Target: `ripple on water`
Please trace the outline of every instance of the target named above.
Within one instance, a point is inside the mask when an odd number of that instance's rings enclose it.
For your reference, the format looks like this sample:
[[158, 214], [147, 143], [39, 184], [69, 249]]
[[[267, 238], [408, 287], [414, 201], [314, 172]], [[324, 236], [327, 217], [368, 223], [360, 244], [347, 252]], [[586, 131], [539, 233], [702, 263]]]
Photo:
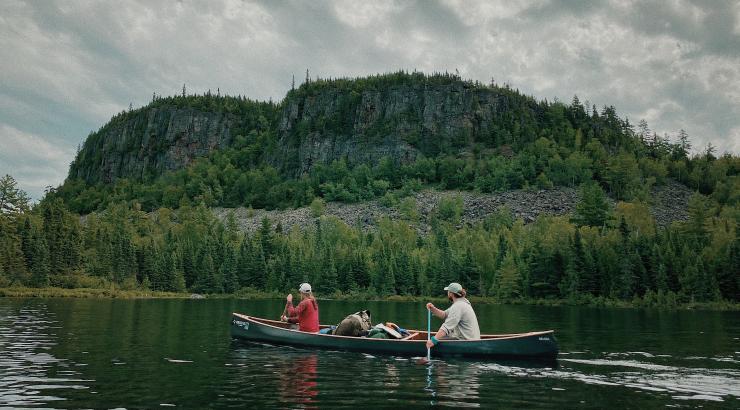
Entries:
[[[606, 357], [619, 357], [626, 358], [621, 360], [605, 359], [581, 359], [561, 358], [559, 368], [542, 370], [490, 364], [479, 365], [484, 369], [519, 377], [547, 378], [578, 381], [587, 384], [598, 385], [621, 386], [646, 391], [663, 392], [678, 400], [697, 400], [722, 401], [727, 397], [740, 398], [740, 371], [736, 368], [719, 369], [664, 365], [644, 361], [645, 358], [659, 358], [659, 355], [645, 354], [645, 352], [627, 352], [616, 354], [607, 354]], [[627, 357], [641, 356], [643, 360], [626, 360]], [[684, 360], [694, 360], [690, 356]]]
[[4, 376], [0, 380], [0, 406], [40, 406], [65, 400], [51, 393], [54, 391], [87, 389], [89, 380], [81, 379], [76, 371], [67, 369], [59, 370], [70, 364], [66, 360], [57, 358], [47, 352], [55, 345], [52, 331], [58, 327], [53, 319], [53, 314], [42, 309], [21, 308], [17, 310], [3, 306], [0, 316], [0, 372]]
[[169, 362], [172, 363], [193, 363], [193, 360], [175, 359], [165, 357], [164, 359]]

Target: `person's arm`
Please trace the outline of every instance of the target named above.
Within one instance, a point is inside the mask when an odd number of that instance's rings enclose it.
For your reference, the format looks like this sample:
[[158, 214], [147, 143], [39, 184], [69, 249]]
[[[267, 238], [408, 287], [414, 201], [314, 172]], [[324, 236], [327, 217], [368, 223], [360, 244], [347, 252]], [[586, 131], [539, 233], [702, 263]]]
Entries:
[[426, 345], [430, 349], [439, 343], [440, 339], [442, 339], [447, 336], [447, 334], [444, 328], [440, 327], [436, 334], [431, 337], [430, 340], [427, 340]]
[[286, 298], [286, 304], [284, 310], [284, 314], [285, 315], [281, 316], [281, 320], [291, 323], [290, 322], [291, 317], [296, 316], [294, 315], [295, 309], [292, 303], [292, 294], [288, 294]]
[[462, 312], [458, 305], [454, 305], [446, 311], [446, 318], [444, 322], [440, 327], [440, 331], [444, 331], [445, 335], [449, 335], [458, 325], [462, 316]]
[[458, 326], [461, 316], [461, 311], [453, 305], [454, 306], [445, 311], [441, 312], [446, 315], [445, 322], [441, 326], [436, 334], [427, 341], [426, 345], [429, 349], [438, 344], [440, 340], [450, 334], [454, 328]]
[[434, 316], [442, 320], [446, 320], [446, 312], [436, 307], [431, 303], [427, 303], [426, 308], [431, 311]]
[[434, 336], [438, 339], [442, 339], [446, 337], [447, 335], [446, 331], [445, 330], [443, 327], [440, 327], [440, 328], [436, 334]]
[[299, 303], [297, 307], [293, 307], [291, 302], [286, 305], [287, 315], [290, 318], [294, 317], [297, 318], [306, 308], [307, 303], [306, 305], [307, 300], [304, 300]]

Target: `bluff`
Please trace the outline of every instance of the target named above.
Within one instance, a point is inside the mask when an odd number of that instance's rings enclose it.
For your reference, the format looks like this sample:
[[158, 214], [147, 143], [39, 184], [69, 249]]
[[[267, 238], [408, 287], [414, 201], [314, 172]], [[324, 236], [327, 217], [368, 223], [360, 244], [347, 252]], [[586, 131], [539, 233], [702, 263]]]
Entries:
[[[194, 158], [206, 155], [215, 149], [223, 148], [231, 142], [231, 130], [236, 119], [231, 115], [220, 112], [205, 112], [187, 108], [165, 107], [143, 110], [129, 119], [111, 125], [88, 141], [78, 160], [80, 164], [85, 163], [91, 166], [75, 166], [70, 172], [70, 177], [84, 179], [90, 182], [109, 182], [122, 177], [144, 179], [149, 175], [155, 175], [187, 166]], [[86, 155], [93, 155], [90, 160]]]
[[316, 163], [329, 163], [342, 157], [351, 165], [365, 163], [376, 164], [382, 157], [390, 157], [397, 163], [410, 163], [422, 156], [433, 157], [443, 152], [460, 152], [470, 147], [476, 142], [488, 142], [493, 145], [513, 142], [511, 133], [505, 135], [503, 129], [512, 122], [532, 120], [542, 116], [544, 109], [531, 98], [524, 97], [506, 88], [483, 86], [450, 78], [445, 81], [437, 78], [418, 80], [412, 77], [402, 78], [336, 81], [331, 84], [309, 84], [296, 91], [290, 92], [283, 105], [278, 125], [279, 144], [278, 155], [271, 160], [284, 170], [296, 175], [307, 173]]
[[283, 175], [294, 177], [306, 174], [318, 163], [327, 164], [343, 158], [350, 166], [363, 163], [376, 164], [382, 157], [390, 157], [395, 164], [409, 163], [421, 157], [433, 157], [441, 153], [458, 153], [468, 151], [476, 143], [492, 146], [512, 143], [526, 133], [525, 139], [533, 139], [537, 122], [544, 117], [546, 106], [505, 87], [490, 87], [461, 80], [454, 76], [429, 76], [399, 73], [360, 79], [320, 80], [307, 83], [289, 92], [280, 104], [254, 102], [240, 98], [207, 95], [160, 98], [139, 109], [119, 114], [97, 132], [91, 133], [71, 167], [69, 177], [92, 183], [109, 183], [121, 178], [149, 180], [165, 172], [186, 167], [195, 159], [232, 145], [237, 136], [247, 136], [257, 130], [269, 131], [276, 140], [269, 149], [263, 146], [262, 159], [280, 170]]
[[118, 114], [98, 131], [89, 135], [70, 168], [69, 179], [81, 179], [89, 183], [109, 183], [121, 178], [137, 180], [151, 180], [167, 172], [186, 167], [195, 159], [209, 154], [214, 151], [230, 146], [235, 135], [266, 125], [267, 120], [264, 115], [271, 117], [275, 109], [270, 103], [257, 103], [240, 98], [207, 96], [199, 96], [161, 98], [142, 108]]

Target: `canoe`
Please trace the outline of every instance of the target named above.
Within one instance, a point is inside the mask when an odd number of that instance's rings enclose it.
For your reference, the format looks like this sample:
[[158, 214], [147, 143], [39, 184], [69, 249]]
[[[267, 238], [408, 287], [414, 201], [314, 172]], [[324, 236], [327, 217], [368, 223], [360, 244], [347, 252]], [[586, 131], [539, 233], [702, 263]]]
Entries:
[[[410, 335], [400, 339], [382, 339], [342, 336], [306, 332], [290, 329], [290, 325], [284, 322], [254, 317], [233, 312], [231, 324], [231, 333], [233, 337], [248, 341], [263, 342], [271, 344], [323, 349], [352, 351], [368, 353], [418, 357], [426, 356], [426, 347], [427, 331], [409, 330]], [[444, 340], [431, 349], [433, 357], [457, 357], [535, 359], [553, 359], [557, 356], [558, 348], [553, 330], [514, 334], [484, 335], [478, 340]], [[320, 328], [330, 327], [321, 324]]]

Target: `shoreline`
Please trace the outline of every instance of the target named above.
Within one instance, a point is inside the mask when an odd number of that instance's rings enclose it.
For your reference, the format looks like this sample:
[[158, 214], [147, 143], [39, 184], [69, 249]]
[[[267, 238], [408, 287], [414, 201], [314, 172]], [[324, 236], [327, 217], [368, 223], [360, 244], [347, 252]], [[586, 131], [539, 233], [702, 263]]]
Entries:
[[[233, 299], [241, 300], [282, 299], [284, 295], [273, 292], [249, 291], [243, 291], [232, 294], [213, 294], [203, 295], [192, 293], [163, 292], [137, 289], [129, 290], [113, 288], [104, 289], [94, 288], [76, 288], [72, 289], [52, 287], [39, 288], [17, 287], [0, 288], [0, 298], [73, 298], [108, 299]], [[594, 307], [620, 308], [631, 309], [654, 309], [674, 311], [689, 310], [740, 311], [740, 304], [723, 301], [717, 302], [698, 302], [680, 303], [670, 306], [650, 304], [638, 299], [631, 301], [627, 301], [603, 298], [596, 298], [575, 300], [565, 299], [524, 299], [502, 300], [492, 297], [470, 296], [470, 301], [475, 304], [514, 305], [549, 306]], [[318, 297], [318, 300], [353, 301], [426, 302], [441, 303], [446, 302], [446, 298], [442, 297], [414, 296], [400, 295], [382, 296], [359, 293], [355, 294], [337, 294], [326, 297]]]

